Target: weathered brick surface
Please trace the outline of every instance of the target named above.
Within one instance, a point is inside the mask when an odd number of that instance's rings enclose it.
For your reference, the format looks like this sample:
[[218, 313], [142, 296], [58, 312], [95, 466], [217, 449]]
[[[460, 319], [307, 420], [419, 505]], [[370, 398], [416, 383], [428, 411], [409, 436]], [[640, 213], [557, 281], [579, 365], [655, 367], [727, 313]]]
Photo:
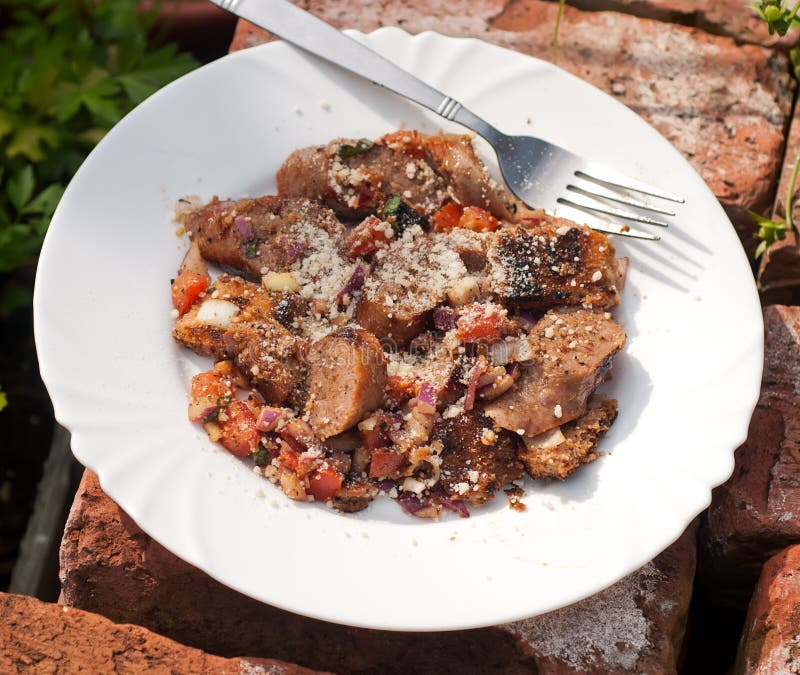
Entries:
[[796, 32], [792, 31], [783, 38], [777, 35], [770, 35], [764, 22], [757, 17], [743, 0], [708, 0], [701, 2], [694, 0], [568, 0], [568, 4], [586, 10], [594, 11], [605, 10], [620, 11], [646, 18], [698, 27], [714, 34], [729, 36], [743, 42], [751, 42], [771, 46], [775, 45], [787, 47], [794, 44], [797, 37]]
[[182, 645], [137, 626], [116, 624], [104, 617], [80, 610], [42, 602], [32, 597], [0, 593], [0, 671], [6, 675], [14, 673], [89, 673], [93, 674], [154, 672], [163, 673], [281, 675], [311, 675], [314, 671], [271, 659], [247, 658], [224, 658]]
[[732, 605], [745, 605], [764, 561], [770, 556], [791, 544], [800, 542], [800, 374], [800, 307], [769, 306], [765, 310], [765, 362], [761, 396], [751, 423], [747, 442], [736, 451], [736, 464], [732, 477], [716, 490], [701, 531], [699, 559], [699, 576], [708, 594], [720, 602]]
[[115, 621], [139, 624], [164, 635], [223, 656], [238, 654], [266, 655], [320, 669], [352, 673], [444, 673], [489, 672], [517, 673], [638, 672], [674, 672], [689, 604], [694, 567], [694, 526], [675, 544], [652, 562], [606, 591], [573, 606], [541, 617], [487, 629], [441, 633], [398, 633], [349, 628], [302, 617], [264, 605], [228, 589], [179, 559], [145, 535], [119, 507], [101, 491], [95, 474], [86, 471], [68, 521], [61, 549], [61, 577], [65, 604], [103, 614]]
[[[567, 6], [561, 30], [559, 65], [610, 93], [648, 120], [685, 155], [724, 205], [749, 253], [757, 246], [752, 219], [746, 214], [747, 209], [763, 212], [771, 208], [784, 146], [784, 127], [791, 110], [793, 84], [785, 54], [753, 45], [740, 45], [730, 38], [710, 34], [702, 30], [614, 12], [586, 12]], [[540, 0], [481, 0], [440, 3], [429, 0], [340, 1], [310, 0], [303, 5], [336, 26], [370, 31], [383, 25], [399, 26], [411, 33], [432, 29], [451, 36], [476, 37], [541, 58], [549, 59], [557, 3]], [[231, 49], [243, 48], [268, 39], [267, 34], [240, 21]]]
[[800, 546], [792, 546], [769, 559], [764, 566], [751, 601], [733, 673], [737, 675], [772, 675], [778, 673], [800, 673]]

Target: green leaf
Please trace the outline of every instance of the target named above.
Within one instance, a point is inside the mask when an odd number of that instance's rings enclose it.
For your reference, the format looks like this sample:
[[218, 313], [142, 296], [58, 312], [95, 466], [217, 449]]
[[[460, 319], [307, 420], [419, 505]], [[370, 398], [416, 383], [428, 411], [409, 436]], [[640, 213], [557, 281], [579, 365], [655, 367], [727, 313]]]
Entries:
[[15, 123], [15, 119], [8, 111], [4, 110], [0, 110], [0, 140], [14, 129]]
[[50, 184], [20, 210], [23, 214], [51, 216], [63, 195], [65, 188], [59, 184]]
[[7, 396], [5, 392], [3, 391], [1, 387], [0, 388], [0, 411], [1, 411], [7, 407], [8, 403]]
[[32, 165], [27, 165], [15, 173], [9, 180], [6, 186], [6, 192], [12, 204], [18, 211], [22, 211], [24, 207], [30, 200], [33, 194], [35, 183], [34, 171]]
[[19, 156], [27, 158], [30, 162], [39, 162], [45, 157], [46, 151], [45, 146], [56, 147], [60, 138], [59, 134], [55, 129], [36, 124], [28, 124], [17, 129], [11, 137], [5, 150], [6, 154], [10, 159]]
[[762, 240], [756, 249], [755, 254], [755, 258], [757, 259], [761, 257], [765, 252], [767, 248], [767, 242], [763, 240]]

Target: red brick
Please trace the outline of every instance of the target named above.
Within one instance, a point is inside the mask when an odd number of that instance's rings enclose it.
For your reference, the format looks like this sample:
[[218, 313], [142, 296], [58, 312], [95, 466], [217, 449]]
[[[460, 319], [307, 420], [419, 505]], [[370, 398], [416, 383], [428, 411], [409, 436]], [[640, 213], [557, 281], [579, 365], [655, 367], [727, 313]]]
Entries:
[[800, 546], [791, 546], [765, 562], [749, 607], [743, 634], [740, 642], [734, 674], [769, 675], [776, 673], [800, 673]]
[[710, 596], [724, 604], [745, 606], [764, 560], [789, 545], [800, 541], [800, 415], [800, 307], [769, 306], [765, 310], [765, 362], [760, 399], [751, 422], [747, 442], [736, 450], [734, 472], [727, 482], [715, 490], [701, 533], [699, 557], [699, 575]]
[[708, 0], [702, 3], [695, 0], [568, 0], [569, 4], [585, 10], [605, 10], [620, 11], [633, 14], [637, 16], [698, 27], [712, 33], [732, 37], [740, 41], [768, 45], [790, 46], [794, 44], [797, 38], [796, 31], [792, 31], [783, 38], [777, 35], [769, 35], [765, 22], [756, 16], [747, 3], [740, 0]]
[[116, 624], [106, 618], [84, 611], [42, 602], [30, 597], [0, 593], [0, 667], [1, 673], [128, 673], [141, 672], [172, 673], [244, 673], [267, 675], [311, 675], [314, 671], [271, 659], [247, 658], [224, 658], [182, 645], [138, 626]]
[[402, 633], [349, 628], [294, 615], [247, 598], [225, 587], [171, 554], [145, 534], [101, 489], [94, 474], [86, 471], [67, 524], [61, 551], [61, 575], [64, 604], [102, 614], [118, 622], [136, 623], [177, 640], [223, 656], [242, 654], [267, 655], [311, 667], [341, 672], [432, 673], [495, 672], [512, 673], [547, 672], [673, 672], [682, 641], [694, 567], [694, 527], [654, 561], [606, 591], [573, 606], [541, 617], [487, 629], [436, 633]]
[[[648, 120], [683, 153], [724, 205], [750, 255], [758, 244], [748, 208], [763, 213], [771, 208], [784, 146], [784, 127], [791, 110], [793, 84], [785, 54], [752, 45], [739, 45], [732, 39], [692, 28], [614, 12], [585, 12], [567, 6], [561, 28], [559, 65], [610, 93]], [[485, 0], [439, 3], [432, 0], [371, 2], [312, 0], [303, 4], [333, 25], [369, 31], [383, 25], [399, 26], [411, 33], [432, 30], [457, 37], [475, 37], [544, 59], [549, 59], [557, 3], [540, 0]], [[251, 46], [268, 38], [267, 34], [240, 22], [231, 49]]]

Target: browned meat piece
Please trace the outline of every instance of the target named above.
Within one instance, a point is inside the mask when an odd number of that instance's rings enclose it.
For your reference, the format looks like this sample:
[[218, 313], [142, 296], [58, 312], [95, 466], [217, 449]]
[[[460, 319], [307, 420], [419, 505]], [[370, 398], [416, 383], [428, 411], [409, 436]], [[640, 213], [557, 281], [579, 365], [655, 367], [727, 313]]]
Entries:
[[233, 358], [235, 363], [258, 389], [268, 403], [275, 405], [282, 405], [286, 404], [299, 405], [303, 398], [302, 384], [305, 372], [302, 362], [298, 357], [298, 339], [274, 320], [267, 319], [262, 321], [233, 323], [224, 336], [228, 354]]
[[399, 131], [379, 139], [375, 144], [351, 139], [337, 139], [326, 146], [305, 148], [295, 151], [282, 166], [277, 176], [279, 194], [286, 197], [305, 197], [321, 201], [345, 219], [356, 219], [381, 211], [387, 199], [394, 195], [402, 195], [415, 210], [428, 215], [434, 214], [447, 200], [453, 200], [465, 206], [472, 205], [484, 207], [500, 219], [510, 219], [516, 208], [515, 202], [491, 179], [472, 148], [470, 137], [444, 134], [427, 135], [414, 131]]
[[243, 310], [252, 304], [260, 316], [270, 317], [273, 306], [273, 299], [258, 286], [240, 278], [222, 274], [207, 292], [207, 296], [195, 305], [176, 322], [173, 334], [176, 340], [191, 350], [203, 355], [209, 355], [219, 359], [227, 357], [227, 348], [224, 341], [224, 336], [234, 317], [238, 317]]
[[359, 219], [371, 214], [381, 212], [387, 199], [394, 195], [412, 195], [406, 198], [409, 204], [422, 211], [433, 212], [440, 206], [446, 189], [445, 181], [434, 172], [423, 159], [417, 159], [384, 145], [374, 145], [365, 152], [348, 157], [342, 148], [355, 147], [359, 140], [338, 139], [323, 147], [311, 147], [298, 150], [291, 154], [277, 174], [278, 193], [286, 197], [305, 197], [319, 201], [335, 211], [339, 215], [347, 220]]
[[562, 305], [579, 305], [596, 308], [607, 308], [618, 304], [617, 267], [614, 257], [615, 248], [604, 235], [565, 220], [556, 219], [552, 222], [542, 220], [538, 225], [528, 228], [516, 226], [496, 230], [488, 253], [491, 288], [501, 301], [539, 311]]
[[484, 412], [501, 427], [525, 435], [534, 436], [579, 417], [586, 411], [587, 400], [610, 368], [613, 357], [623, 346], [626, 336], [621, 327], [602, 313], [579, 309], [550, 310], [533, 328], [529, 336], [534, 358], [524, 366], [519, 379], [509, 392], [488, 403]]
[[485, 167], [475, 153], [470, 136], [464, 135], [439, 134], [430, 136], [422, 135], [422, 143], [431, 165], [435, 171], [446, 178], [454, 200], [464, 206], [472, 205], [482, 207], [500, 220], [511, 220], [521, 204], [490, 177]]
[[[409, 346], [409, 353], [414, 355], [415, 360], [412, 366], [403, 361], [401, 376], [408, 380], [413, 380], [418, 386], [425, 382], [430, 383], [436, 394], [437, 408], [440, 410], [459, 399], [464, 393], [465, 385], [462, 381], [465, 375], [465, 356], [460, 354], [453, 354], [436, 333], [426, 332], [414, 339]], [[471, 360], [466, 367], [471, 369]]]
[[294, 262], [305, 257], [314, 249], [312, 245], [322, 230], [338, 242], [343, 238], [344, 229], [331, 211], [316, 203], [305, 199], [288, 199], [272, 196], [253, 199], [219, 201], [216, 197], [208, 204], [184, 216], [184, 225], [198, 244], [204, 258], [242, 273], [250, 279], [259, 279], [263, 269], [273, 272], [287, 271]]
[[308, 355], [309, 369], [307, 383], [308, 399], [310, 410], [309, 422], [317, 435], [324, 439], [338, 434], [353, 426], [381, 405], [386, 379], [386, 360], [380, 344], [374, 335], [362, 329], [345, 327], [311, 345]]
[[428, 327], [432, 310], [446, 299], [448, 290], [466, 275], [466, 269], [457, 253], [441, 241], [432, 241], [418, 232], [418, 237], [408, 230], [404, 236], [375, 254], [375, 265], [371, 276], [365, 283], [362, 297], [357, 310], [357, 320], [362, 326], [382, 339], [392, 340], [397, 346], [403, 346]]
[[548, 477], [563, 479], [581, 465], [595, 460], [599, 455], [595, 450], [600, 436], [608, 430], [617, 415], [617, 401], [603, 396], [596, 396], [591, 399], [586, 413], [574, 421], [534, 437], [523, 437], [524, 445], [519, 448], [518, 455], [530, 475], [535, 478]]
[[495, 492], [504, 485], [520, 477], [523, 473], [523, 467], [517, 457], [516, 442], [513, 434], [502, 430], [495, 430], [492, 421], [479, 413], [461, 413], [457, 417], [439, 420], [434, 427], [433, 437], [441, 441], [443, 445], [440, 482], [452, 497], [474, 504], [481, 504], [493, 498]]
[[365, 509], [373, 499], [378, 492], [377, 488], [369, 482], [360, 478], [356, 478], [348, 477], [340, 489], [332, 500], [332, 506], [339, 511], [348, 512], [356, 512]]
[[284, 295], [267, 293], [257, 285], [223, 273], [214, 284], [210, 294], [177, 321], [173, 333], [175, 339], [193, 351], [219, 359], [232, 358], [258, 388], [269, 403], [280, 405], [288, 401], [298, 402], [302, 394], [300, 390], [304, 371], [297, 356], [300, 344], [296, 338], [274, 318], [284, 302], [294, 303]]

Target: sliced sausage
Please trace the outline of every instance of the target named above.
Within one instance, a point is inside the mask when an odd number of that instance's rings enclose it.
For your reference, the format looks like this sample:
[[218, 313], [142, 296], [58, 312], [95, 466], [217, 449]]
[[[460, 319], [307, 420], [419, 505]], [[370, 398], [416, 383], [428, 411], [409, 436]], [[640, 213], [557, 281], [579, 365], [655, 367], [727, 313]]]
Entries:
[[387, 377], [386, 370], [387, 362], [379, 342], [374, 335], [363, 329], [345, 327], [311, 345], [308, 355], [309, 368], [307, 382], [309, 422], [319, 438], [325, 439], [349, 429], [381, 405]]
[[485, 413], [501, 427], [516, 432], [521, 435], [534, 436], [579, 417], [585, 413], [589, 397], [603, 378], [610, 367], [614, 356], [624, 345], [626, 337], [621, 327], [603, 313], [580, 309], [550, 310], [535, 326], [529, 337], [534, 357], [529, 363], [523, 365], [519, 380], [507, 393], [485, 405]]
[[253, 199], [219, 201], [216, 197], [208, 204], [187, 214], [184, 218], [184, 225], [197, 243], [204, 258], [212, 262], [237, 271], [254, 280], [260, 278], [263, 270], [278, 272], [287, 271], [292, 264], [310, 254], [314, 249], [313, 245], [323, 231], [336, 241], [341, 241], [345, 230], [331, 211], [320, 204], [304, 199], [289, 199], [272, 196], [265, 196]]
[[618, 269], [614, 256], [615, 249], [604, 235], [568, 221], [549, 222], [542, 219], [538, 225], [529, 228], [518, 226], [502, 228], [492, 234], [488, 254], [491, 289], [502, 302], [538, 311], [543, 311], [556, 306], [573, 305], [606, 308], [619, 304], [619, 296], [617, 287]]

